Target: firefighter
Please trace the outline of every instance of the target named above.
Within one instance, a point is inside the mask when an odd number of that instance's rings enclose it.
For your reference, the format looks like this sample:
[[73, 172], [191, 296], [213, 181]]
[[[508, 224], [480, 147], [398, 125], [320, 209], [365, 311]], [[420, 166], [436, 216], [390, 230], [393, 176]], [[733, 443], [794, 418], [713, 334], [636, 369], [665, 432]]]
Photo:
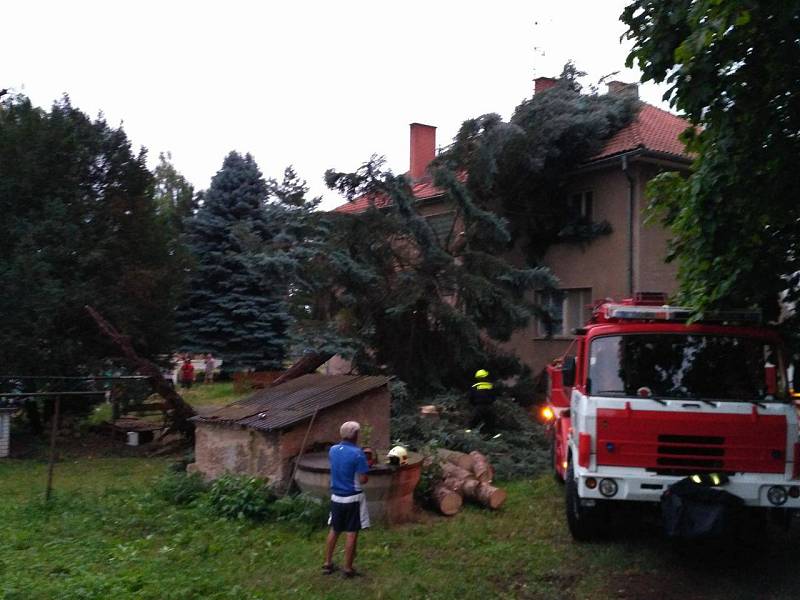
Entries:
[[475, 374], [476, 382], [471, 386], [470, 395], [470, 401], [474, 410], [472, 419], [470, 423], [470, 428], [475, 428], [482, 424], [482, 431], [487, 432], [492, 432], [495, 427], [495, 417], [493, 404], [495, 400], [494, 384], [489, 380], [489, 375], [488, 371], [484, 369], [480, 369]]

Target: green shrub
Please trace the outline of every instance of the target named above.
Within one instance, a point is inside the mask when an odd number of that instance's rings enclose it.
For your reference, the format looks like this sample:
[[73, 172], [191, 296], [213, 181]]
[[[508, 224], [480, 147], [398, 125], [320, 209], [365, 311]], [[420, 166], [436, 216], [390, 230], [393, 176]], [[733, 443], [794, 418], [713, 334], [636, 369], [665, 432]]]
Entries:
[[172, 504], [179, 505], [185, 505], [190, 503], [196, 499], [207, 490], [207, 486], [200, 475], [196, 473], [188, 475], [184, 472], [169, 472], [156, 480], [152, 488], [152, 493], [157, 497]]
[[276, 500], [276, 496], [268, 486], [265, 480], [246, 475], [226, 474], [214, 481], [211, 486], [207, 498], [208, 507], [216, 514], [225, 518], [263, 520], [269, 518], [271, 506]]
[[322, 527], [326, 525], [329, 511], [327, 504], [314, 497], [304, 493], [292, 495], [287, 495], [275, 501], [272, 505], [270, 510], [272, 518], [276, 521], [291, 523], [305, 526], [309, 532]]

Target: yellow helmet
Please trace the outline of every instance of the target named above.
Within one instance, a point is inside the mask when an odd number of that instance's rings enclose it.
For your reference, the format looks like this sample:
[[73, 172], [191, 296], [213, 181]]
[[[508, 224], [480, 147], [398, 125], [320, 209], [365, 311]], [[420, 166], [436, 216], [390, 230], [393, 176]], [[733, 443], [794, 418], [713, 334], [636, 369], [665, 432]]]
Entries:
[[408, 460], [408, 454], [407, 450], [403, 447], [398, 445], [394, 447], [389, 451], [387, 456], [390, 464], [397, 465], [403, 465], [407, 464]]
[[476, 371], [475, 376], [476, 379], [483, 379], [488, 378], [489, 374], [487, 370], [483, 369], [479, 369], [481, 370]]

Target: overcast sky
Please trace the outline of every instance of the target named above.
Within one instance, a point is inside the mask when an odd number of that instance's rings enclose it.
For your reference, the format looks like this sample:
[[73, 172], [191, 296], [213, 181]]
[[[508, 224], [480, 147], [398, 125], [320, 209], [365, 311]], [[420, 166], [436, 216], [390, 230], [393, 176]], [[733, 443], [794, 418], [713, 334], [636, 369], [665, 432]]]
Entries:
[[[638, 81], [638, 73], [623, 69], [629, 45], [619, 41], [625, 27], [617, 19], [628, 0], [435, 1], [215, 1], [139, 0], [135, 2], [30, 0], [3, 4], [3, 53], [0, 59], [0, 86], [27, 94], [35, 104], [47, 106], [64, 92], [69, 94], [74, 105], [94, 116], [101, 110], [112, 125], [122, 123], [133, 144], [147, 147], [152, 166], [161, 152], [171, 151], [175, 166], [199, 189], [206, 188], [229, 150], [253, 153], [265, 176], [279, 176], [285, 166], [292, 163], [317, 194], [324, 194], [326, 208], [342, 201], [324, 187], [322, 177], [326, 168], [353, 170], [373, 153], [387, 156], [388, 166], [399, 173], [408, 169], [409, 123], [416, 121], [437, 126], [437, 144], [447, 145], [464, 119], [494, 111], [508, 118], [516, 105], [531, 94], [533, 77], [557, 75], [569, 58], [588, 74], [586, 84], [618, 69], [621, 81]], [[644, 100], [659, 105], [663, 90], [647, 84], [639, 92]]]

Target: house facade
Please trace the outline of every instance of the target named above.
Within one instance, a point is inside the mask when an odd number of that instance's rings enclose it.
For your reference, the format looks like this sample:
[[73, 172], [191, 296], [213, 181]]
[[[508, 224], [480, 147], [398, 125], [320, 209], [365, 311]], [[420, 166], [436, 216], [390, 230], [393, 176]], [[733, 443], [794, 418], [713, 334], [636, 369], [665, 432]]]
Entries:
[[[573, 338], [572, 330], [586, 322], [593, 301], [602, 298], [620, 299], [642, 291], [672, 294], [677, 290], [676, 265], [666, 262], [668, 233], [659, 223], [646, 223], [645, 185], [662, 171], [686, 171], [691, 161], [677, 136], [690, 125], [685, 120], [649, 104], [641, 103], [640, 110], [631, 123], [606, 141], [601, 151], [569, 176], [566, 186], [568, 201], [585, 216], [596, 222], [608, 221], [612, 231], [584, 245], [567, 243], [555, 244], [548, 249], [543, 262], [559, 280], [560, 294], [541, 298], [559, 318], [548, 333], [540, 322], [533, 322], [525, 329], [515, 333], [506, 348], [514, 353], [537, 374], [549, 361], [565, 353]], [[426, 168], [435, 155], [435, 127], [412, 122], [409, 174], [420, 213], [426, 217], [434, 230], [448, 231], [455, 213], [426, 175]], [[637, 85], [611, 81], [608, 94], [638, 94]], [[358, 199], [334, 209], [340, 212], [360, 212], [368, 207], [367, 199]], [[542, 77], [535, 80], [535, 93], [542, 93], [557, 83], [555, 79]], [[506, 258], [521, 267], [525, 263], [523, 258], [512, 253]]]

